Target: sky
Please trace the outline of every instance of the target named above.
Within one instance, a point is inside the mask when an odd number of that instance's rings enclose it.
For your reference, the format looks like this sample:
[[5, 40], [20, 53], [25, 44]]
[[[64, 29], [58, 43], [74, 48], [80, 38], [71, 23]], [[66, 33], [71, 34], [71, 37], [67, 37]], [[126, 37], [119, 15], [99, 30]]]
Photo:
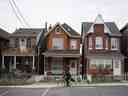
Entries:
[[[48, 25], [51, 24], [53, 25], [58, 22], [63, 23], [65, 23], [64, 22], [68, 24], [78, 32], [80, 33], [81, 31], [81, 22], [89, 22], [87, 21], [93, 22], [98, 14], [101, 14], [105, 22], [109, 21], [107, 22], [113, 21], [116, 23], [120, 30], [128, 21], [128, 14], [127, 9], [128, 11], [128, 5], [127, 7], [128, 1], [126, 0], [15, 0], [15, 2], [20, 10], [26, 21], [29, 23], [31, 29], [32, 28], [43, 28], [45, 24], [46, 20], [48, 23]], [[15, 31], [18, 28], [29, 27], [24, 24], [21, 24], [16, 17], [12, 8], [9, 2], [9, 0], [0, 0], [0, 27], [11, 33]], [[11, 0], [10, 0], [11, 2], [13, 1]]]

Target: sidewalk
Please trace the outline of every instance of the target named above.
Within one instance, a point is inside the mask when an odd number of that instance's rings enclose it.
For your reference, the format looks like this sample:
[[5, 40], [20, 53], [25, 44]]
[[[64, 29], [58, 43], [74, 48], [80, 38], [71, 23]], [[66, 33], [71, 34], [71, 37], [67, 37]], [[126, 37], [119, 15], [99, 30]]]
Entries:
[[[64, 87], [64, 84], [60, 83], [61, 84], [53, 83], [37, 83], [29, 85], [24, 85], [18, 86], [20, 85], [14, 86], [0, 86], [0, 88], [6, 87], [11, 88], [51, 88]], [[125, 83], [97, 83], [93, 84], [81, 83], [83, 84], [79, 83], [74, 83], [73, 82], [72, 87], [112, 87], [123, 86], [127, 86], [128, 88], [128, 82], [123, 82]]]

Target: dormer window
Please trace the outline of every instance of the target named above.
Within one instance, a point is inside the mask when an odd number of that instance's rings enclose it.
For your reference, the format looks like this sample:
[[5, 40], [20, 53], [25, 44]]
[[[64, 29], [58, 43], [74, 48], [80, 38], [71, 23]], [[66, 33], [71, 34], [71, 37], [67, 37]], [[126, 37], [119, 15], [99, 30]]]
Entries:
[[98, 49], [103, 49], [103, 41], [102, 37], [96, 37], [95, 42], [95, 48]]

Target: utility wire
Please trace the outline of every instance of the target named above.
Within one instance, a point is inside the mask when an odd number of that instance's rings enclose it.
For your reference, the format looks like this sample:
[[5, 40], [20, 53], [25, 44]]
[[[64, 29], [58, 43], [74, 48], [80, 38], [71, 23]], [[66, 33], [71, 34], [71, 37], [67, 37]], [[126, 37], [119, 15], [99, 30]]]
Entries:
[[23, 27], [24, 27], [24, 25], [22, 21], [18, 15], [14, 7], [13, 6], [13, 2], [12, 4], [11, 0], [9, 0], [9, 4], [10, 4], [16, 17]]
[[27, 26], [30, 27], [29, 23], [26, 21], [19, 8], [14, 0], [11, 0], [19, 14], [22, 19]]

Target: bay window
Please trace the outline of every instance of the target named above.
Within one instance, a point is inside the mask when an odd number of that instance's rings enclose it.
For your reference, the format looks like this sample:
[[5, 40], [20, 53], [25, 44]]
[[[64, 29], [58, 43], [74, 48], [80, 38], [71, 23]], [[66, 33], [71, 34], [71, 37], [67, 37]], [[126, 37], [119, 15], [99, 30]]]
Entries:
[[96, 37], [95, 42], [95, 48], [98, 49], [103, 49], [103, 41], [102, 37]]

